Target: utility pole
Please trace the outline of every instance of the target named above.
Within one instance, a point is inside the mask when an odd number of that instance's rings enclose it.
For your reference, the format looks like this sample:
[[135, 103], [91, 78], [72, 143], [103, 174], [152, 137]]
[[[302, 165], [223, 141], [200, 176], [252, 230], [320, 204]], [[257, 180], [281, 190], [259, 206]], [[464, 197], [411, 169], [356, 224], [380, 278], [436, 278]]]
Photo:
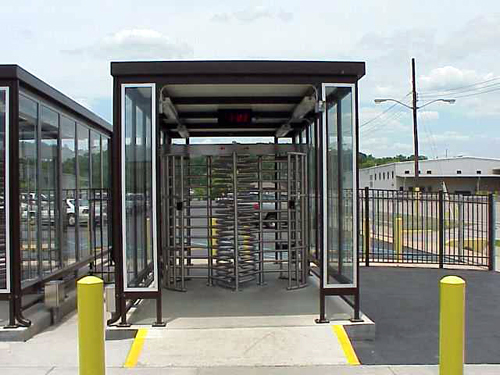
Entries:
[[414, 166], [415, 170], [414, 174], [415, 178], [415, 188], [419, 188], [419, 159], [418, 140], [417, 117], [417, 109], [418, 111], [417, 102], [416, 81], [415, 62], [415, 58], [412, 58], [412, 93], [413, 97], [412, 104], [413, 119], [414, 151]]
[[388, 101], [397, 103], [411, 110], [412, 110], [413, 120], [414, 151], [414, 163], [415, 173], [414, 171], [415, 187], [417, 191], [419, 187], [419, 154], [418, 143], [417, 114], [418, 110], [423, 108], [433, 103], [438, 102], [444, 102], [450, 104], [455, 103], [455, 99], [445, 99], [441, 98], [432, 100], [418, 107], [417, 102], [416, 79], [415, 58], [412, 58], [412, 106], [408, 105], [398, 100], [390, 98], [374, 99], [375, 104], [379, 104]]

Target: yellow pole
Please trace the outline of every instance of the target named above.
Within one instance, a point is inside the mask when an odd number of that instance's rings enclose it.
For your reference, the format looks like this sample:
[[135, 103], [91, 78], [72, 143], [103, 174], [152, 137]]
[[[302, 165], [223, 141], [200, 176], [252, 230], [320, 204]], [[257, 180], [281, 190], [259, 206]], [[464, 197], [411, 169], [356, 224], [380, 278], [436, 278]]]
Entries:
[[211, 237], [213, 237], [209, 240], [211, 241], [212, 255], [216, 255], [217, 254], [217, 250], [216, 248], [217, 244], [217, 240], [214, 238], [217, 234], [217, 230], [216, 227], [217, 223], [217, 219], [216, 218], [212, 218], [211, 221], [212, 230]]
[[465, 329], [465, 282], [462, 278], [455, 276], [446, 276], [440, 280], [440, 317], [439, 340], [439, 375], [464, 375], [464, 351]]
[[77, 282], [78, 312], [78, 338], [79, 360], [79, 375], [105, 375], [105, 360], [103, 294], [103, 281], [95, 276], [87, 276]]
[[393, 240], [394, 249], [396, 256], [397, 261], [402, 261], [403, 245], [403, 229], [402, 218], [396, 218], [395, 221], [394, 227]]

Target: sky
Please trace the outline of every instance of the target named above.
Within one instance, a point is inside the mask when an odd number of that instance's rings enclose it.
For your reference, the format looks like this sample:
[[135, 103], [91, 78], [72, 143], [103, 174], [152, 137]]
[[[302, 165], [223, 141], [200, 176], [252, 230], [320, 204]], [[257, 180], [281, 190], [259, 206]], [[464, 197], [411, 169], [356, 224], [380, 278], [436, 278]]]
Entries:
[[112, 80], [110, 74], [110, 61], [133, 60], [279, 59], [286, 60], [366, 61], [366, 76], [361, 79], [359, 111], [361, 129], [360, 151], [379, 157], [413, 153], [412, 112], [403, 106], [392, 107], [390, 103], [374, 104], [374, 98], [394, 98], [410, 104], [411, 78], [411, 57], [416, 59], [418, 103], [420, 107], [434, 99], [455, 98], [456, 104], [434, 103], [419, 110], [419, 135], [420, 153], [431, 158], [467, 155], [500, 158], [500, 47], [500, 2], [492, 0], [395, 1], [391, 0], [353, 1], [317, 0], [313, 2], [300, 1], [152, 0], [137, 1], [97, 0], [76, 1], [58, 0], [2, 1], [0, 8], [3, 32], [0, 64], [18, 64], [110, 122], [112, 107]]

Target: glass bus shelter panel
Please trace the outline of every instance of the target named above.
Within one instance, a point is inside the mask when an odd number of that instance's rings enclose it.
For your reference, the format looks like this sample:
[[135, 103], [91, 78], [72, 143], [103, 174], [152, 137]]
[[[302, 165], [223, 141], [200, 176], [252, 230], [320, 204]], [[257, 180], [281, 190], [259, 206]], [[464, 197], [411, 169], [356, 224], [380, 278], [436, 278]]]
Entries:
[[8, 88], [0, 87], [0, 293], [7, 293], [10, 291], [9, 278], [10, 271], [9, 250], [9, 241], [8, 218], [7, 212], [9, 200], [7, 183], [8, 179], [8, 162], [7, 158], [8, 152], [8, 120], [9, 112], [8, 93]]
[[40, 161], [40, 185], [39, 206], [41, 225], [39, 223], [41, 242], [41, 269], [43, 274], [49, 274], [61, 267], [60, 237], [57, 230], [60, 218], [59, 214], [58, 179], [57, 173], [58, 169], [58, 151], [59, 143], [58, 139], [59, 131], [59, 117], [58, 113], [46, 107], [41, 106], [41, 120]]
[[124, 278], [126, 291], [154, 290], [158, 289], [156, 253], [156, 209], [155, 169], [156, 151], [154, 147], [156, 131], [155, 116], [155, 88], [153, 84], [143, 84], [139, 85], [122, 85], [122, 193], [122, 210], [125, 219], [123, 223], [124, 261]]
[[337, 287], [356, 286], [356, 267], [357, 257], [355, 236], [356, 230], [356, 180], [355, 143], [354, 128], [355, 124], [354, 85], [324, 85], [323, 91], [326, 102], [325, 121], [326, 126], [324, 130], [326, 146], [324, 151], [326, 155], [326, 208], [325, 229], [326, 253], [324, 266], [326, 271], [325, 286], [330, 287]]
[[37, 145], [37, 128], [39, 113], [39, 104], [33, 100], [20, 94], [19, 99], [19, 178], [20, 200], [20, 229], [22, 261], [22, 280], [24, 281], [36, 279], [41, 275], [38, 250], [39, 248], [38, 201], [37, 164], [38, 164]]

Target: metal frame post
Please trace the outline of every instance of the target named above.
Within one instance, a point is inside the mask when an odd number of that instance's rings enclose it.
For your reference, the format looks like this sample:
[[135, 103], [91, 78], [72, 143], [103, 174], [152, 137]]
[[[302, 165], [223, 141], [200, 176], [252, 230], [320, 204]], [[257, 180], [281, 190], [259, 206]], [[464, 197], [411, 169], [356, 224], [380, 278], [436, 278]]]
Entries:
[[439, 191], [439, 197], [438, 206], [439, 214], [438, 212], [439, 240], [439, 268], [444, 268], [444, 240], [445, 242], [444, 233], [444, 195], [443, 191]]
[[495, 267], [495, 251], [496, 243], [495, 232], [496, 228], [495, 211], [495, 197], [491, 192], [488, 196], [488, 226], [489, 224], [488, 231], [488, 249], [489, 257], [488, 268], [491, 272]]
[[234, 211], [234, 267], [235, 271], [234, 275], [235, 279], [235, 290], [238, 291], [239, 289], [239, 249], [238, 226], [238, 209], [237, 205], [238, 199], [238, 193], [237, 170], [237, 155], [234, 151], [232, 156], [233, 160], [233, 189]]
[[365, 243], [365, 266], [368, 267], [370, 266], [370, 262], [369, 258], [370, 254], [370, 224], [369, 211], [370, 213], [369, 206], [369, 187], [365, 187], [364, 190], [364, 225], [365, 239], [364, 237]]

